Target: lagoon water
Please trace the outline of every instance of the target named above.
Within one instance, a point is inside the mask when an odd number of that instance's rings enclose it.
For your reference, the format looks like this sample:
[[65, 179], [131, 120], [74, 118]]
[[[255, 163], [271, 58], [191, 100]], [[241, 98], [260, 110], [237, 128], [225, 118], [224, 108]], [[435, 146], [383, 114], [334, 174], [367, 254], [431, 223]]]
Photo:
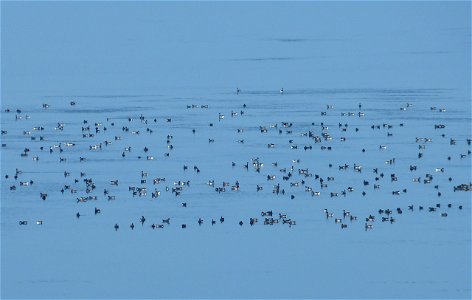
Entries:
[[[1, 125], [2, 129], [1, 168], [1, 298], [13, 298], [107, 298], [471, 298], [471, 192], [454, 191], [453, 186], [471, 183], [471, 149], [466, 140], [471, 138], [470, 55], [470, 2], [306, 2], [208, 3], [129, 2], [1, 2], [2, 52]], [[287, 214], [296, 224], [263, 225], [262, 211]], [[323, 134], [322, 122], [333, 139], [317, 143], [303, 133]], [[190, 181], [179, 196], [165, 189], [178, 181]], [[395, 223], [382, 222], [378, 209], [392, 209]], [[240, 182], [240, 191], [215, 192], [225, 181], [233, 185]], [[128, 186], [148, 187], [147, 197], [133, 196]], [[324, 178], [327, 188], [321, 188], [318, 179], [299, 175], [299, 168]], [[102, 123], [94, 137], [83, 137], [81, 128], [89, 125], [95, 134], [95, 123]], [[84, 178], [92, 178], [97, 188], [87, 195]], [[377, 216], [372, 229], [365, 230], [364, 223], [369, 214]], [[293, 167], [293, 176], [286, 182], [280, 169]], [[170, 217], [170, 224], [154, 230], [150, 226]], [[277, 182], [286, 190], [285, 196], [271, 192]], [[97, 200], [77, 203], [77, 197], [97, 195]], [[258, 173], [251, 163], [256, 157], [264, 165]], [[346, 196], [330, 197], [330, 192], [340, 192], [352, 186]], [[351, 212], [358, 220], [343, 219], [343, 209]], [[386, 176], [375, 181], [374, 167]], [[101, 143], [103, 149], [92, 152], [88, 147]], [[49, 152], [49, 147], [61, 144], [62, 151]], [[141, 170], [148, 173], [147, 182], [141, 184]], [[78, 193], [60, 192], [66, 184]], [[432, 183], [422, 183], [427, 173], [433, 176]], [[253, 227], [248, 224], [251, 216], [260, 219]], [[162, 192], [158, 198], [150, 198], [155, 188]], [[333, 218], [325, 218], [324, 208], [335, 214]], [[153, 185], [152, 178], [163, 178], [167, 181]], [[31, 149], [27, 157], [19, 156], [26, 147]], [[333, 220], [341, 217], [345, 230]], [[313, 197], [305, 187], [321, 193]], [[108, 201], [104, 188], [116, 199]], [[353, 164], [362, 165], [362, 172], [356, 172]], [[15, 181], [15, 168], [23, 171]], [[40, 192], [49, 194], [46, 200], [40, 199]], [[142, 226], [139, 222], [141, 215], [147, 218]], [[19, 186], [30, 179], [33, 185]], [[132, 149], [122, 157], [125, 146]], [[427, 211], [440, 203], [436, 212]], [[63, 122], [63, 131], [54, 129]], [[416, 138], [432, 138], [430, 143]], [[393, 172], [399, 180], [389, 180]], [[285, 129], [282, 122], [294, 124]], [[395, 164], [384, 163], [395, 157]], [[338, 169], [348, 163], [348, 170]]]

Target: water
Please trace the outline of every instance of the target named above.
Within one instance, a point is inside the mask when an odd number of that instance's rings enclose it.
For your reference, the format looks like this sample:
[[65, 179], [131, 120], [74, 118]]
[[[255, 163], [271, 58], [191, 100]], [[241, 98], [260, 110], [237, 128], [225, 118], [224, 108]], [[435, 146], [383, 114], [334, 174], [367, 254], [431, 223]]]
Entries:
[[[453, 186], [471, 182], [470, 134], [470, 3], [394, 3], [160, 3], [60, 3], [52, 2], [26, 3], [2, 2], [2, 131], [2, 188], [1, 298], [471, 298], [470, 223], [470, 192], [454, 192]], [[287, 214], [297, 225], [278, 224], [264, 226], [261, 211]], [[318, 143], [302, 133], [322, 134], [321, 121], [334, 139]], [[191, 182], [178, 197], [164, 188], [179, 180]], [[217, 193], [213, 188], [240, 181], [240, 190]], [[83, 138], [81, 128], [90, 125], [93, 134], [96, 122], [103, 124], [93, 138]], [[396, 223], [381, 222], [380, 208], [392, 210]], [[147, 197], [133, 197], [128, 186], [148, 187]], [[280, 169], [294, 166], [293, 178], [284, 182]], [[373, 229], [365, 231], [364, 220], [370, 213], [376, 216]], [[97, 188], [87, 195], [83, 178], [92, 178]], [[170, 217], [170, 225], [154, 230], [149, 226]], [[250, 163], [254, 157], [264, 164], [259, 174]], [[277, 182], [287, 192], [283, 196], [271, 192]], [[97, 200], [77, 203], [78, 196], [97, 196]], [[352, 187], [346, 196], [330, 197], [330, 192], [340, 192]], [[61, 144], [64, 151], [49, 153], [49, 146]], [[343, 209], [351, 212], [358, 220], [343, 219]], [[298, 175], [298, 169], [308, 168], [313, 177]], [[386, 176], [375, 182], [374, 167]], [[322, 189], [315, 175], [323, 177], [328, 186]], [[333, 219], [340, 218], [349, 227], [342, 229]], [[141, 171], [148, 172], [147, 182], [141, 185]], [[431, 184], [423, 184], [426, 174], [434, 175]], [[167, 180], [154, 186], [151, 179], [160, 177]], [[67, 184], [78, 193], [59, 191]], [[90, 151], [89, 146], [101, 143], [102, 150]], [[149, 195], [155, 188], [162, 193], [157, 199]], [[334, 213], [335, 218], [325, 218], [324, 208]], [[251, 216], [260, 219], [253, 227], [248, 224]], [[16, 168], [22, 171], [18, 180], [12, 179]], [[104, 189], [117, 198], [108, 202]], [[27, 157], [19, 157], [24, 148], [31, 149]], [[321, 193], [312, 197], [304, 186]], [[34, 181], [30, 186], [19, 186], [19, 181]], [[362, 165], [362, 173], [353, 171], [354, 164]], [[432, 138], [432, 142], [416, 142], [416, 138]], [[445, 124], [445, 129], [435, 129], [434, 124]], [[48, 193], [47, 200], [41, 200], [39, 193]], [[436, 213], [427, 210], [441, 203]], [[291, 128], [284, 128], [282, 122], [292, 122]], [[142, 215], [147, 218], [143, 226], [138, 221]], [[19, 226], [19, 220], [27, 220], [29, 225]], [[64, 131], [53, 129], [63, 122]], [[406, 189], [398, 197], [391, 192]], [[267, 127], [267, 133], [260, 133], [260, 126]], [[110, 180], [118, 180], [118, 186], [111, 186]], [[414, 177], [421, 177], [421, 183], [412, 182]], [[132, 147], [122, 158], [124, 147]], [[393, 172], [399, 181], [389, 180]], [[348, 163], [348, 171], [338, 169]], [[384, 163], [395, 157], [395, 164]], [[214, 179], [215, 187], [205, 184]], [[102, 212], [94, 216], [94, 207]], [[43, 125], [44, 131], [32, 130]]]

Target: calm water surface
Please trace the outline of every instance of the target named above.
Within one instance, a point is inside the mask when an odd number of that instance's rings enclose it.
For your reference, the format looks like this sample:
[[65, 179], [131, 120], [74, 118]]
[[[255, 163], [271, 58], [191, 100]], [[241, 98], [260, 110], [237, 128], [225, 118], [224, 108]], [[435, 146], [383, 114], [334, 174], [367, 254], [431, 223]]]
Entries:
[[[42, 2], [36, 3], [2, 2], [2, 68], [1, 125], [2, 129], [1, 168], [1, 298], [359, 298], [471, 298], [471, 215], [470, 192], [454, 192], [453, 186], [471, 182], [471, 147], [466, 142], [471, 136], [470, 65], [470, 2], [426, 2], [416, 3], [328, 2], [272, 3]], [[296, 225], [281, 224], [263, 225], [262, 211], [270, 210], [296, 221]], [[378, 209], [392, 209], [395, 223], [382, 222]], [[178, 181], [191, 181], [177, 197], [170, 189]], [[147, 187], [147, 197], [132, 196], [129, 186]], [[328, 132], [332, 139], [318, 142], [306, 135], [309, 131], [316, 137]], [[84, 178], [92, 178], [97, 188], [87, 194]], [[374, 214], [373, 229], [365, 230], [365, 218]], [[153, 231], [151, 224], [158, 224], [170, 217], [170, 224]], [[264, 165], [258, 173], [251, 163], [256, 157]], [[81, 196], [97, 196], [97, 200], [76, 203]], [[343, 217], [343, 209], [358, 217], [356, 222]], [[90, 125], [92, 137], [83, 137], [82, 127]], [[271, 192], [278, 182], [285, 191], [284, 195]], [[222, 194], [214, 191], [225, 182], [231, 183]], [[297, 170], [307, 168], [314, 177], [304, 177]], [[102, 143], [102, 150], [90, 151], [90, 146]], [[158, 198], [150, 198], [154, 188], [162, 193]], [[423, 183], [427, 173], [433, 176], [431, 183]], [[253, 227], [248, 224], [251, 217], [259, 218]], [[154, 186], [152, 178], [167, 178]], [[287, 173], [293, 167], [293, 177], [283, 180]], [[321, 189], [317, 174], [328, 186]], [[230, 191], [237, 180], [241, 190]], [[333, 213], [333, 218], [326, 218], [323, 209]], [[116, 198], [110, 202], [103, 189]], [[30, 151], [26, 157], [19, 156], [27, 147]], [[354, 164], [362, 166], [362, 172], [354, 171]], [[335, 217], [348, 227], [342, 230]], [[308, 188], [321, 193], [313, 197]], [[440, 204], [435, 213], [427, 210]], [[39, 193], [49, 194], [43, 202]], [[432, 138], [429, 143], [415, 138]], [[63, 122], [64, 130], [54, 129]], [[125, 147], [132, 149], [121, 157]], [[14, 179], [16, 169], [23, 171]], [[340, 195], [351, 186], [353, 191]], [[147, 217], [142, 226], [139, 217]]]

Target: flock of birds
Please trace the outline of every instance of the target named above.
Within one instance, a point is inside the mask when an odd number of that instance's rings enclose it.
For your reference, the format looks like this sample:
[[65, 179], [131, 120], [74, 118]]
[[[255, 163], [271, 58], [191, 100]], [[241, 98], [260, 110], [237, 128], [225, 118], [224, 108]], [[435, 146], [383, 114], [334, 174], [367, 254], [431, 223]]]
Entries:
[[[141, 114], [121, 120], [110, 118], [95, 120], [83, 120], [79, 132], [67, 132], [84, 141], [90, 141], [86, 147], [70, 139], [57, 141], [68, 128], [67, 123], [59, 122], [52, 129], [45, 124], [23, 129], [21, 135], [25, 146], [16, 159], [31, 159], [40, 165], [43, 155], [56, 156], [58, 164], [66, 166], [70, 157], [63, 155], [80, 146], [79, 156], [74, 159], [83, 164], [82, 171], [60, 188], [60, 193], [78, 204], [103, 199], [110, 201], [131, 197], [155, 199], [168, 192], [177, 197], [184, 193], [191, 193], [192, 181], [187, 179], [174, 180], [164, 177], [152, 177], [148, 171], [142, 170], [136, 176], [136, 185], [127, 186], [128, 195], [116, 194], [118, 186], [123, 185], [117, 178], [109, 178], [106, 186], [92, 177], [88, 177], [87, 160], [87, 152], [105, 152], [114, 144], [125, 144], [128, 136], [140, 137], [143, 132], [152, 135], [159, 120], [155, 118], [148, 118]], [[241, 166], [248, 171], [256, 172], [263, 182], [271, 183], [273, 197], [284, 197], [293, 201], [297, 195], [292, 191], [302, 188], [308, 198], [327, 197], [332, 198], [347, 197], [355, 192], [355, 186], [346, 186], [337, 190], [329, 190], [335, 182], [335, 177], [316, 173], [299, 159], [291, 159], [289, 165], [284, 165], [280, 162], [266, 162], [257, 156], [243, 163], [231, 161], [231, 167]], [[371, 214], [359, 218], [345, 208], [339, 215], [326, 207], [321, 213], [327, 220], [331, 220], [343, 230], [352, 224], [361, 223], [366, 231], [373, 230], [375, 222], [386, 222], [392, 224], [404, 213], [423, 210], [444, 217], [448, 217], [448, 210], [454, 209], [463, 210], [463, 204], [441, 203], [441, 186], [446, 183], [453, 187], [454, 192], [468, 192], [472, 190], [472, 183], [457, 182], [455, 178], [449, 177], [446, 182], [436, 182], [434, 173], [444, 174], [447, 170], [444, 166], [439, 166], [432, 172], [412, 176], [411, 181], [427, 187], [432, 186], [436, 191], [437, 199], [428, 206], [419, 205], [412, 203], [406, 207], [395, 207], [375, 209]], [[349, 141], [350, 135], [361, 131], [358, 127], [353, 128], [347, 123], [330, 124], [324, 123], [323, 119], [334, 106], [328, 104], [319, 117], [322, 121], [312, 122], [308, 128], [294, 129], [297, 120], [270, 124], [258, 124], [257, 129], [262, 137], [270, 131], [290, 136], [288, 146], [293, 150], [312, 151], [317, 148], [321, 151], [329, 151], [333, 149], [332, 140], [336, 138], [343, 142]], [[352, 175], [354, 181], [361, 175], [364, 189], [360, 195], [365, 196], [369, 189], [378, 190], [399, 181], [398, 176], [379, 167], [367, 170], [360, 163], [335, 165], [328, 162], [329, 169], [344, 172], [348, 170], [355, 171]], [[279, 224], [291, 227], [297, 224], [296, 220], [281, 211], [277, 212], [267, 209], [248, 219], [237, 219], [234, 223], [240, 226], [261, 224], [270, 226]], [[19, 189], [43, 184], [24, 177], [26, 172], [16, 168], [13, 174], [5, 174], [3, 182], [8, 182], [8, 189], [12, 194]], [[140, 160], [152, 161], [158, 159], [148, 146], [138, 149], [132, 144], [123, 146], [118, 154], [124, 160], [132, 156]], [[238, 192], [241, 188], [249, 191], [250, 187], [242, 186], [239, 180], [218, 182], [211, 178], [204, 183], [215, 193]], [[413, 175], [421, 169], [421, 160], [429, 143], [433, 143], [433, 137], [417, 137], [415, 141], [418, 151], [416, 160], [409, 165], [409, 170]], [[171, 224], [172, 215], [157, 223], [152, 223], [143, 215], [125, 225], [131, 230], [135, 230], [135, 222], [152, 229], [163, 229]], [[179, 223], [179, 227], [183, 229], [192, 224], [197, 226], [223, 224], [226, 217], [206, 219], [199, 217], [192, 222]], [[460, 143], [467, 143], [469, 150], [465, 153], [461, 153], [457, 161], [467, 162], [470, 158], [471, 137], [463, 140], [448, 136], [450, 147]], [[404, 124], [372, 123], [369, 130], [385, 130], [387, 137], [393, 136], [393, 127], [404, 127]], [[7, 108], [2, 111], [6, 114], [15, 114], [15, 121], [28, 120], [36, 115], [24, 113], [21, 109], [11, 109]], [[171, 153], [175, 146], [173, 133], [168, 133], [165, 138], [168, 152], [163, 153], [164, 159], [171, 159]], [[230, 112], [231, 117], [241, 117], [252, 111], [250, 105], [243, 104]], [[366, 118], [366, 114], [360, 102], [353, 112], [341, 112], [341, 117], [349, 116], [361, 118]], [[195, 175], [202, 171], [198, 165], [189, 165], [183, 164], [182, 169], [185, 173], [192, 169]], [[398, 196], [409, 193], [407, 188], [399, 188], [387, 191], [389, 195]], [[263, 193], [266, 185], [259, 183], [254, 186], [254, 194]], [[238, 137], [237, 143], [244, 144], [246, 139], [240, 138], [244, 133], [245, 128], [237, 128]], [[37, 197], [42, 201], [46, 201], [50, 192], [45, 188]], [[11, 133], [2, 127], [2, 149], [9, 148], [3, 137]], [[269, 142], [264, 147], [277, 151], [281, 144]], [[209, 105], [192, 105], [186, 105], [187, 109], [208, 109]], [[213, 119], [219, 123], [225, 122], [225, 114], [219, 113]], [[447, 113], [445, 108], [429, 107], [432, 112]], [[384, 161], [385, 165], [395, 165], [397, 159], [393, 157]], [[434, 124], [434, 131], [446, 128], [446, 124]], [[73, 177], [73, 172], [65, 170], [63, 174], [64, 178]], [[384, 151], [389, 147], [385, 144], [378, 144], [378, 151]], [[100, 216], [102, 208], [94, 207], [94, 216]], [[120, 221], [110, 226], [117, 232], [120, 228]], [[408, 103], [398, 109], [406, 111], [413, 106]], [[59, 134], [51, 136], [41, 134], [48, 130]], [[184, 209], [188, 207], [188, 202], [181, 202], [177, 204]], [[81, 106], [77, 101], [70, 101], [70, 107]], [[41, 108], [45, 111], [50, 109], [51, 105], [44, 103]], [[163, 119], [165, 123], [172, 123], [172, 116]], [[79, 211], [74, 215], [78, 220], [84, 215]], [[19, 220], [19, 225], [27, 225], [29, 220]], [[100, 186], [104, 198], [97, 195]], [[216, 140], [210, 137], [207, 143], [212, 144]], [[243, 94], [242, 90], [238, 88], [235, 95]], [[44, 220], [37, 220], [36, 225], [42, 225]], [[296, 138], [303, 139], [304, 143], [295, 142]], [[217, 127], [215, 123], [209, 122], [210, 127]], [[284, 96], [284, 90], [280, 88], [279, 94]], [[448, 161], [456, 158], [447, 155]], [[192, 134], [196, 135], [196, 129], [192, 128]], [[339, 130], [335, 134], [333, 128]], [[367, 150], [362, 148], [363, 154]], [[341, 136], [335, 136], [339, 132]]]

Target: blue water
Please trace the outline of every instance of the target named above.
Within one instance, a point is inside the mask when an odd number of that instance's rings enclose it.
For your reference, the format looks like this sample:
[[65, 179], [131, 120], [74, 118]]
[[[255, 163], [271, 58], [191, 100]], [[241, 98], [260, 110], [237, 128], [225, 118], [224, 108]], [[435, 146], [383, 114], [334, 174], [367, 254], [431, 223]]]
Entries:
[[[471, 183], [471, 147], [466, 141], [471, 138], [470, 55], [470, 2], [297, 2], [218, 3], [122, 2], [1, 2], [1, 125], [2, 129], [1, 168], [1, 298], [269, 298], [471, 298], [471, 192], [454, 191], [453, 186]], [[262, 211], [270, 210], [296, 221], [296, 225], [281, 224], [263, 225]], [[382, 222], [378, 209], [392, 209], [395, 223]], [[170, 191], [178, 181], [190, 181], [178, 197]], [[128, 186], [147, 187], [147, 196], [133, 196]], [[310, 132], [319, 137], [326, 131], [332, 138], [318, 143], [304, 134]], [[97, 188], [86, 194], [84, 178], [92, 178]], [[293, 176], [286, 182], [280, 169], [293, 167]], [[374, 214], [373, 229], [365, 230], [365, 218]], [[278, 196], [271, 191], [278, 182], [286, 193]], [[258, 173], [251, 163], [256, 157], [264, 165]], [[81, 196], [97, 196], [97, 200], [76, 203]], [[357, 222], [343, 217], [343, 209], [359, 218]], [[90, 125], [92, 137], [83, 137], [82, 127]], [[151, 224], [160, 224], [168, 217], [171, 223], [153, 230]], [[222, 194], [214, 190], [225, 182], [230, 184]], [[301, 176], [297, 170], [307, 168], [313, 177]], [[374, 167], [386, 176], [375, 181]], [[323, 178], [328, 187], [321, 188], [315, 174]], [[88, 147], [101, 143], [103, 149], [92, 151]], [[422, 183], [428, 173], [434, 177], [431, 183]], [[68, 189], [60, 193], [65, 184], [78, 191], [74, 194]], [[62, 153], [56, 148], [49, 154], [49, 147], [61, 144]], [[141, 171], [147, 172], [146, 183], [141, 183]], [[161, 192], [158, 198], [150, 197], [155, 188]], [[152, 178], [167, 178], [154, 186]], [[259, 218], [254, 226], [248, 225], [251, 217]], [[25, 148], [31, 149], [26, 157], [19, 156]], [[230, 191], [237, 180], [241, 190]], [[321, 194], [312, 197], [307, 186]], [[108, 201], [104, 188], [116, 199]], [[362, 172], [356, 172], [353, 164], [362, 165]], [[138, 222], [141, 215], [147, 217], [143, 226]], [[335, 217], [348, 226], [342, 230]], [[47, 200], [41, 200], [39, 193], [48, 193]], [[15, 168], [23, 172], [14, 180]], [[326, 218], [324, 208], [335, 216]], [[354, 191], [340, 195], [350, 186]], [[32, 179], [33, 185], [19, 186]], [[415, 138], [431, 138], [430, 143]], [[64, 130], [54, 129], [63, 122]], [[121, 157], [125, 147], [132, 149]], [[95, 134], [95, 123], [102, 123]], [[95, 206], [102, 212], [94, 216]], [[214, 188], [206, 183], [214, 179]], [[391, 173], [399, 180], [390, 181]], [[348, 170], [338, 169], [348, 163]], [[283, 122], [293, 123], [284, 129]], [[427, 211], [440, 204], [435, 212]]]

